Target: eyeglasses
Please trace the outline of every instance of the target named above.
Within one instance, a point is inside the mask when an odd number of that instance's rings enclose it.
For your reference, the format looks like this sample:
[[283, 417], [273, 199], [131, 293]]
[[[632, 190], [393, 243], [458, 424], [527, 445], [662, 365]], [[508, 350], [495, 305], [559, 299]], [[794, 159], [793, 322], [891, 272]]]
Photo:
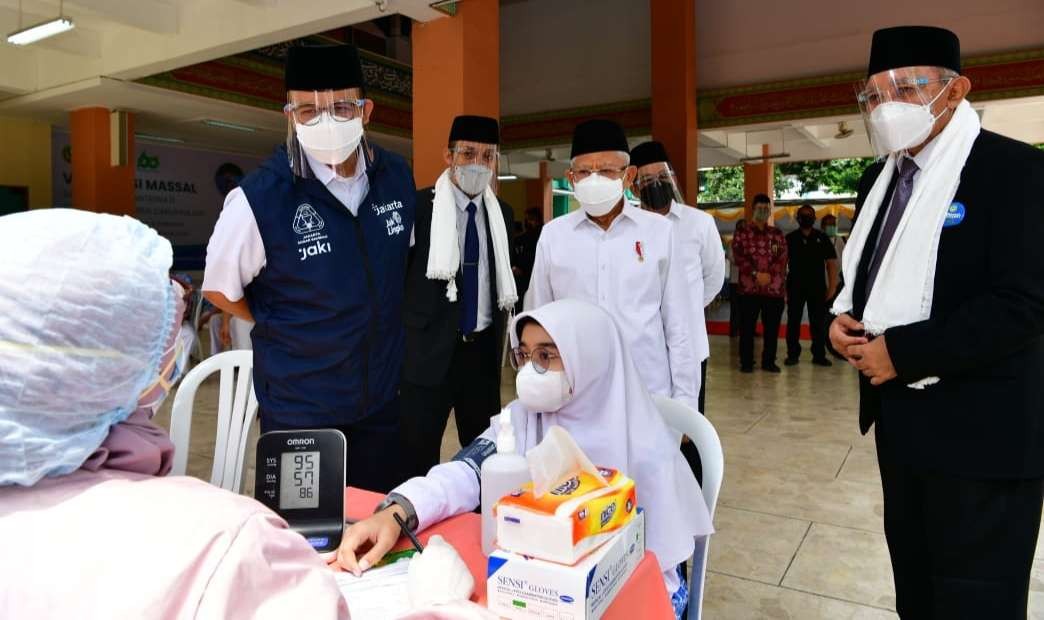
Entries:
[[556, 351], [543, 347], [537, 347], [531, 352], [523, 351], [521, 347], [511, 349], [510, 361], [513, 369], [518, 370], [522, 368], [526, 363], [531, 361], [534, 369], [538, 374], [542, 374], [546, 373], [550, 366], [551, 361], [561, 357]]
[[585, 169], [571, 169], [575, 181], [579, 182], [589, 177], [593, 174], [597, 174], [600, 176], [614, 180], [622, 178], [627, 169], [627, 166], [617, 168]]
[[857, 102], [865, 106], [874, 107], [884, 102], [895, 101], [921, 104], [926, 100], [924, 89], [927, 85], [935, 83], [949, 83], [954, 78], [937, 78], [912, 77], [901, 80], [897, 80], [887, 88], [881, 89], [868, 84], [863, 91], [857, 94]]
[[292, 114], [295, 121], [299, 124], [310, 126], [317, 124], [324, 113], [328, 114], [334, 120], [338, 122], [345, 122], [353, 120], [362, 116], [365, 105], [365, 99], [343, 100], [335, 101], [325, 106], [320, 106], [310, 103], [289, 103], [284, 108], [284, 112]]
[[499, 155], [496, 149], [481, 150], [473, 148], [466, 147], [462, 148], [454, 149], [455, 161], [460, 164], [465, 165], [479, 163], [491, 168], [495, 167]]

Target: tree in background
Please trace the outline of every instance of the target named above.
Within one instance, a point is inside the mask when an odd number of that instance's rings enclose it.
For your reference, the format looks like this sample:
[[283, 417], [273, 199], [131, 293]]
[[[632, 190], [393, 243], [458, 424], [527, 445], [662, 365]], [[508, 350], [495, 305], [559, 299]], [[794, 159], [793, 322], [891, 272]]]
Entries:
[[[776, 164], [774, 175], [774, 188], [777, 196], [791, 189], [802, 195], [822, 190], [840, 196], [854, 196], [857, 192], [858, 182], [864, 170], [874, 161], [870, 158], [856, 158], [818, 161], [790, 162]], [[700, 171], [699, 176], [701, 202], [731, 202], [744, 200], [744, 175], [742, 166], [718, 167]]]

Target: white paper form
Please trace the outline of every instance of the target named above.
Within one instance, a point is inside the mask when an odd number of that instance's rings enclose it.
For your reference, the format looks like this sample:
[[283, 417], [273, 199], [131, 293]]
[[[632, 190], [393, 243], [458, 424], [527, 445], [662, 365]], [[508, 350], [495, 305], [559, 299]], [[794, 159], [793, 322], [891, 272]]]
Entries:
[[389, 565], [368, 570], [359, 578], [348, 572], [337, 572], [335, 576], [342, 595], [346, 599], [353, 620], [391, 620], [407, 613], [410, 609], [407, 583], [408, 559], [403, 559]]

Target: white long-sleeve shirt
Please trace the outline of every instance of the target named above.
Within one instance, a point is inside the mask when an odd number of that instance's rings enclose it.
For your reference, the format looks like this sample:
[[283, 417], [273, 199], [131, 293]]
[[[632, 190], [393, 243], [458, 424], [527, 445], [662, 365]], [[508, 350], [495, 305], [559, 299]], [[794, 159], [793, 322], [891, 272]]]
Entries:
[[702, 362], [711, 356], [703, 308], [710, 304], [721, 289], [725, 276], [725, 256], [716, 225], [712, 216], [698, 209], [674, 202], [666, 217], [675, 224], [677, 242], [685, 260], [689, 294], [693, 299], [692, 315], [694, 344], [698, 360]]
[[[473, 511], [480, 504], [480, 482], [478, 472], [463, 460], [455, 460], [434, 466], [424, 477], [414, 477], [394, 489], [393, 493], [404, 497], [411, 503], [417, 518], [417, 531], [422, 531], [433, 525], [453, 516]], [[499, 414], [491, 419], [491, 426], [461, 452], [466, 453], [470, 449], [482, 451], [482, 444], [495, 445], [499, 419]], [[677, 571], [673, 568], [662, 572], [668, 594], [674, 593], [680, 585]], [[515, 423], [517, 436], [522, 439], [521, 454], [533, 447], [524, 443], [527, 433], [519, 427], [524, 423], [520, 421]]]
[[669, 219], [627, 205], [605, 232], [580, 210], [558, 218], [544, 226], [538, 243], [529, 292], [533, 309], [559, 299], [575, 298], [594, 303], [609, 312], [619, 327], [639, 373], [651, 393], [678, 399], [697, 409], [700, 386], [700, 362], [692, 329], [693, 300], [688, 291], [685, 263], [677, 242], [674, 226]]

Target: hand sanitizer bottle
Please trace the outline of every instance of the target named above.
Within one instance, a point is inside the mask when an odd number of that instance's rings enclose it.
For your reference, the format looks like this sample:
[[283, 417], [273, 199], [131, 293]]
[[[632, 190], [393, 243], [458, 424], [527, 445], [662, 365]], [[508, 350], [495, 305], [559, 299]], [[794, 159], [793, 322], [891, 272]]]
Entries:
[[498, 500], [520, 488], [524, 484], [532, 481], [527, 461], [517, 450], [516, 439], [511, 421], [511, 408], [504, 408], [500, 414], [496, 444], [497, 452], [486, 459], [481, 466], [481, 479], [482, 543], [483, 553], [488, 557], [495, 548], [496, 522], [493, 512], [494, 505]]

